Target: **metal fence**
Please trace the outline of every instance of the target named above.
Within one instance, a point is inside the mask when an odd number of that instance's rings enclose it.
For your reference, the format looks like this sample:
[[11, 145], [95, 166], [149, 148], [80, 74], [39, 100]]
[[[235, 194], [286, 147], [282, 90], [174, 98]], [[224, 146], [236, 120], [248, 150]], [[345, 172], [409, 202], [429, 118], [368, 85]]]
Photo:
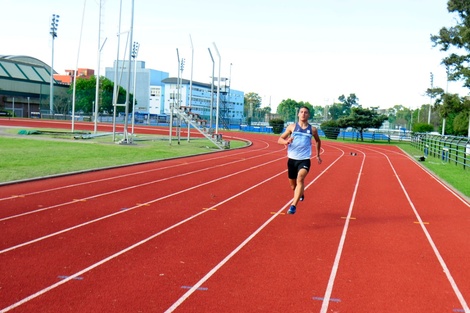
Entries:
[[426, 133], [414, 133], [411, 138], [411, 144], [423, 152], [425, 157], [432, 156], [440, 159], [444, 162], [453, 163], [466, 169], [470, 167], [470, 137], [447, 136], [437, 135]]

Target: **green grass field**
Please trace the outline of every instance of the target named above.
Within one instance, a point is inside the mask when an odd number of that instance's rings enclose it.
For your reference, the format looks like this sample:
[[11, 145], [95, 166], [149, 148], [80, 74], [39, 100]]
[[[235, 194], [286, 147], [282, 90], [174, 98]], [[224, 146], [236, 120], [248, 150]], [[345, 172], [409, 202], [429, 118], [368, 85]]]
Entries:
[[[192, 138], [189, 143], [184, 137], [180, 141], [180, 145], [174, 137], [170, 146], [168, 138], [144, 135], [135, 137], [132, 145], [121, 145], [112, 141], [112, 136], [104, 136], [91, 139], [82, 139], [76, 140], [73, 135], [65, 131], [55, 130], [45, 134], [18, 135], [19, 129], [9, 129], [0, 134], [0, 183], [47, 176], [58, 174], [136, 163], [159, 160], [218, 151], [209, 140]], [[230, 141], [231, 148], [242, 147], [246, 143], [239, 141]]]
[[[211, 142], [205, 139], [193, 139], [188, 143], [183, 137], [179, 145], [174, 138], [170, 146], [168, 138], [147, 135], [137, 136], [132, 145], [120, 145], [112, 141], [112, 136], [101, 136], [90, 139], [74, 139], [73, 135], [66, 131], [54, 130], [42, 134], [28, 135], [18, 135], [19, 129], [5, 129], [0, 132], [0, 183], [93, 169], [159, 160], [218, 151]], [[470, 168], [464, 169], [449, 163], [444, 163], [438, 158], [428, 157], [422, 164], [461, 193], [470, 198]], [[422, 152], [405, 142], [395, 143], [411, 156], [421, 156]], [[231, 148], [245, 146], [244, 142], [234, 140], [230, 142]]]

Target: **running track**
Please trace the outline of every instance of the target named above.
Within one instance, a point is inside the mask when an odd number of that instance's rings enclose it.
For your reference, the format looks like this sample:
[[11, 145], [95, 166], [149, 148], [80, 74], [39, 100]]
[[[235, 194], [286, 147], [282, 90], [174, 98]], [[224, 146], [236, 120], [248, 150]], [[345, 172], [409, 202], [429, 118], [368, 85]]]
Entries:
[[[48, 179], [0, 186], [0, 312], [379, 312], [470, 312], [470, 244], [470, 204], [423, 169], [418, 163], [394, 146], [350, 145], [340, 142], [323, 141], [323, 165], [314, 164], [306, 182], [306, 198], [295, 215], [284, 215], [293, 195], [287, 181], [285, 148], [277, 144], [277, 136], [236, 133], [254, 143], [248, 148]], [[1, 119], [0, 125], [14, 125], [15, 121]], [[79, 124], [84, 129], [93, 126]], [[156, 132], [155, 127], [145, 131]]]

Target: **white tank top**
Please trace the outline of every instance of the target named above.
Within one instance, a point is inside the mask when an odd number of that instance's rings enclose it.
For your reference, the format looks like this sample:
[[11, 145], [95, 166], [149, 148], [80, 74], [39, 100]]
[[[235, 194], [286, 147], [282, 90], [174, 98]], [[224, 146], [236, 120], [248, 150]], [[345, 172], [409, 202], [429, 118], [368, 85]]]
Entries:
[[303, 130], [297, 122], [292, 134], [293, 140], [288, 146], [288, 158], [298, 160], [303, 160], [311, 158], [312, 134], [312, 127], [310, 124]]

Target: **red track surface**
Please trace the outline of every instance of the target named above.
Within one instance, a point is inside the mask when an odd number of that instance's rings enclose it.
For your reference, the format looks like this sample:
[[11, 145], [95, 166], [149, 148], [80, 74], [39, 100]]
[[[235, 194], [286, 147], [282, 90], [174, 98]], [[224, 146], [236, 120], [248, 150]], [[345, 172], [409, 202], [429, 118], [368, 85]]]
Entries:
[[[307, 179], [306, 198], [293, 216], [284, 214], [291, 201], [292, 194], [287, 181], [285, 148], [276, 144], [277, 136], [237, 134], [254, 142], [249, 148], [199, 156], [2, 186], [0, 192], [0, 312], [362, 312], [469, 312], [470, 273], [470, 204], [446, 187], [394, 146], [355, 145], [324, 141], [323, 164], [314, 166]], [[18, 121], [1, 119], [0, 125], [13, 125]], [[89, 129], [90, 124], [77, 124], [84, 129]], [[156, 132], [152, 127], [137, 130]]]

